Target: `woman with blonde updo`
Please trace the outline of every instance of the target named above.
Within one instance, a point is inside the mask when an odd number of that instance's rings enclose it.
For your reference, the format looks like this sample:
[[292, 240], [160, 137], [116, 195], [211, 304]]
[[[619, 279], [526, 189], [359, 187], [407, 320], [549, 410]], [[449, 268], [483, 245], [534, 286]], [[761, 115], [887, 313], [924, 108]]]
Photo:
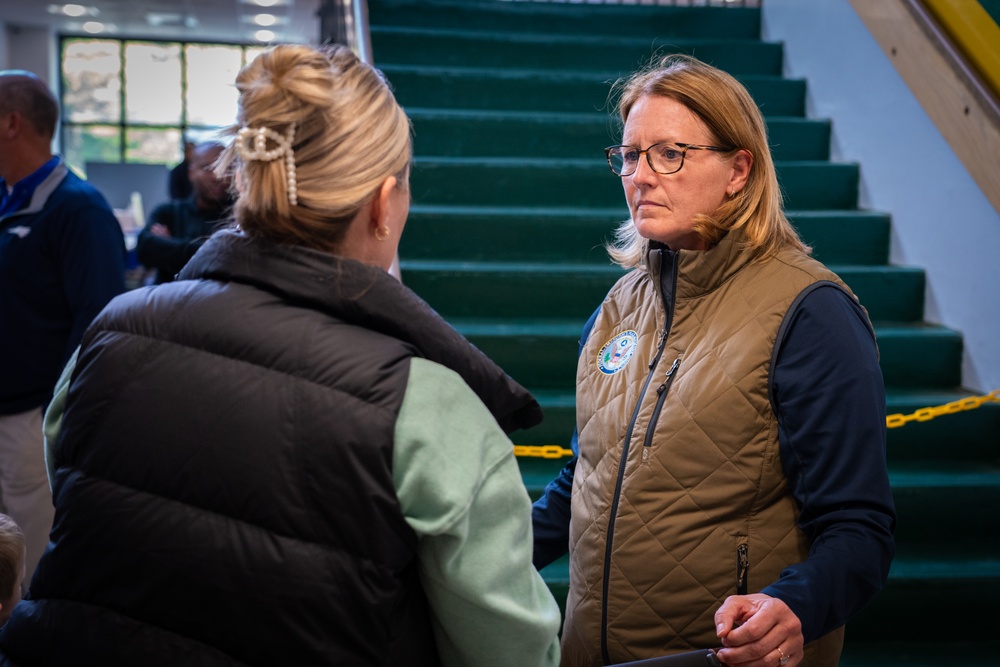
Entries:
[[56, 504], [56, 526], [29, 592], [0, 636], [0, 664], [39, 665], [548, 665], [558, 663], [559, 608], [531, 564], [530, 502], [505, 432], [535, 424], [541, 417], [536, 401], [388, 273], [409, 209], [410, 124], [381, 75], [345, 49], [284, 45], [263, 52], [239, 74], [240, 115], [217, 171], [233, 170], [238, 194], [234, 227], [211, 236], [173, 283], [134, 291], [112, 302], [92, 325], [47, 414], [48, 457]]

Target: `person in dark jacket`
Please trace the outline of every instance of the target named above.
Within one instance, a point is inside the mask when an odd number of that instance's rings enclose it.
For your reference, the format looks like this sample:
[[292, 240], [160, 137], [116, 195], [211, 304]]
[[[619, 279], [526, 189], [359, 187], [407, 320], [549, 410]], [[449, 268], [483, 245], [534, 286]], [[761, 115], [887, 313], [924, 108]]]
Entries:
[[213, 165], [225, 148], [222, 143], [211, 141], [198, 144], [191, 152], [188, 167], [193, 192], [187, 197], [174, 199], [155, 208], [150, 215], [147, 226], [139, 233], [136, 249], [138, 259], [145, 267], [157, 270], [156, 283], [170, 282], [210, 235], [224, 224], [233, 202], [230, 192], [232, 180], [226, 175], [215, 175]]
[[221, 174], [232, 168], [241, 193], [235, 208], [236, 228], [215, 233], [198, 251], [174, 283], [137, 289], [113, 301], [89, 330], [45, 418], [56, 509], [56, 528], [27, 595], [0, 634], [0, 665], [346, 665], [545, 666], [558, 664], [559, 608], [531, 563], [530, 501], [505, 431], [535, 425], [542, 415], [535, 399], [441, 319], [427, 304], [387, 273], [409, 210], [410, 124], [383, 78], [346, 48], [282, 45], [263, 52], [239, 74], [240, 108], [234, 139], [217, 168]]
[[189, 168], [192, 153], [195, 147], [195, 143], [185, 139], [183, 150], [183, 160], [170, 170], [168, 177], [168, 193], [171, 200], [188, 198], [192, 193], [192, 184], [189, 175]]

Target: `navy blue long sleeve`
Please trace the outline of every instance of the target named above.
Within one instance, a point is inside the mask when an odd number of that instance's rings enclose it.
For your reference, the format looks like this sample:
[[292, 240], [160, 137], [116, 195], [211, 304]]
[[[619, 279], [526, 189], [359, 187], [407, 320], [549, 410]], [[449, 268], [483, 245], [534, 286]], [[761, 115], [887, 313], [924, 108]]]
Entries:
[[50, 170], [28, 205], [0, 217], [0, 323], [0, 410], [0, 414], [13, 414], [46, 405], [62, 369], [93, 319], [111, 299], [124, 291], [125, 243], [120, 225], [102, 195], [56, 161], [57, 167]]
[[[554, 479], [547, 484], [542, 495], [534, 504], [532, 510], [532, 518], [534, 543], [533, 562], [536, 568], [541, 569], [568, 552], [569, 534], [569, 526], [571, 515], [571, 494], [578, 450], [578, 435], [575, 428], [571, 437], [570, 446], [574, 454]], [[600, 311], [598, 307], [584, 325], [579, 343], [579, 353], [587, 340]]]
[[[547, 484], [542, 496], [532, 505], [532, 521], [534, 545], [533, 554], [533, 564], [539, 570], [568, 552], [569, 526], [571, 515], [571, 494], [577, 457], [575, 453], [554, 479]], [[575, 430], [570, 444], [574, 452], [578, 452], [577, 434]]]
[[883, 587], [894, 552], [895, 511], [886, 468], [885, 431], [885, 394], [875, 343], [859, 306], [845, 294], [834, 287], [821, 287], [809, 293], [789, 316], [787, 332], [772, 373], [772, 399], [778, 418], [781, 462], [801, 511], [798, 524], [812, 542], [807, 560], [784, 569], [778, 581], [760, 591], [784, 601], [800, 619], [807, 643], [840, 626], [864, 606]]
[[[814, 289], [788, 314], [787, 327], [772, 370], [772, 399], [779, 422], [780, 457], [793, 494], [801, 509], [799, 525], [812, 542], [808, 559], [785, 569], [777, 581], [760, 591], [784, 601], [800, 619], [807, 643], [846, 622], [883, 587], [894, 551], [895, 512], [887, 476], [885, 456], [885, 395], [875, 344], [860, 307], [843, 292], [831, 286]], [[547, 487], [533, 509], [536, 567], [542, 567], [567, 552], [571, 494], [576, 456]], [[584, 341], [593, 325], [593, 316], [584, 330]], [[575, 432], [572, 445], [577, 452]]]

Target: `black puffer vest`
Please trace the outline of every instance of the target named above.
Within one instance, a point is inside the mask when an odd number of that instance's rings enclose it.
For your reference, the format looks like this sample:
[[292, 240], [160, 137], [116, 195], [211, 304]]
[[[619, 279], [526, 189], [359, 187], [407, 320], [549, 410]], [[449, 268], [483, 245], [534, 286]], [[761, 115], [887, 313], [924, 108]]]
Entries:
[[537, 424], [542, 414], [533, 398], [445, 323], [426, 304], [382, 271], [324, 254], [263, 243], [230, 231], [212, 237], [183, 271], [179, 282], [126, 294], [112, 302], [85, 335], [63, 422], [54, 490], [57, 514], [51, 542], [26, 599], [0, 637], [0, 650], [22, 665], [434, 665], [437, 658], [415, 560], [416, 536], [404, 520], [395, 493], [392, 471], [394, 425], [406, 388], [410, 358], [420, 355], [458, 371], [507, 431]]

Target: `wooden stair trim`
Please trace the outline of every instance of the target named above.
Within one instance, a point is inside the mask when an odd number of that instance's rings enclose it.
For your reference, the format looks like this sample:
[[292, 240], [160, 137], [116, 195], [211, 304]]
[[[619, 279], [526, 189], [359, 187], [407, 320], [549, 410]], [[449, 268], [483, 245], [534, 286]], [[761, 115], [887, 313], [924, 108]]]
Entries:
[[996, 167], [996, 157], [1000, 152], [1000, 104], [976, 73], [971, 70], [919, 0], [849, 0], [852, 6], [908, 86], [979, 186], [995, 210], [1000, 214], [1000, 171]]

